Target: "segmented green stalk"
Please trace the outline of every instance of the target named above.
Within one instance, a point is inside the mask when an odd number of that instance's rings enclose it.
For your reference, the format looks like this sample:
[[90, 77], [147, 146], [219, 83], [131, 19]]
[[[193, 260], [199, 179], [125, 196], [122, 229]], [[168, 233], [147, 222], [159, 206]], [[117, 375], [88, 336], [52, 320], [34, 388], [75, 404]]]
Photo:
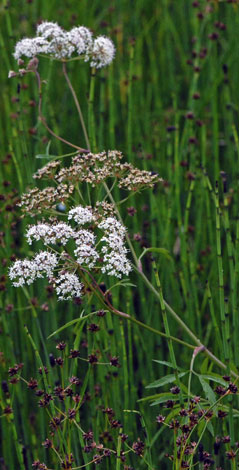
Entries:
[[[235, 275], [235, 270], [233, 252], [233, 246], [231, 234], [230, 230], [230, 226], [228, 210], [228, 196], [226, 193], [224, 196], [224, 212], [223, 210], [225, 228], [226, 232], [226, 240], [228, 256], [229, 267], [230, 277], [230, 296], [232, 308], [232, 320], [233, 330], [236, 327], [237, 321], [236, 297], [234, 293], [236, 280]], [[229, 312], [226, 318], [227, 338], [229, 350], [229, 354], [231, 349], [230, 342], [231, 344], [229, 327], [230, 323]], [[234, 347], [237, 340], [235, 337], [235, 331], [232, 336], [234, 341], [232, 342]], [[227, 310], [228, 308], [228, 301], [227, 303]]]
[[128, 82], [129, 80], [128, 91], [128, 107], [127, 128], [127, 154], [129, 161], [132, 161], [132, 147], [133, 143], [132, 138], [132, 128], [133, 106], [133, 100], [132, 83], [133, 77], [134, 55], [134, 46], [133, 42], [130, 46], [129, 67], [129, 75]]
[[238, 306], [237, 293], [239, 274], [239, 220], [238, 218], [236, 225], [236, 232], [235, 253], [235, 281], [233, 295], [234, 298], [233, 303], [235, 310], [235, 316], [233, 319], [233, 327], [234, 359], [237, 366], [238, 368], [239, 364], [239, 344], [238, 337], [239, 325]]
[[175, 123], [175, 127], [176, 129], [174, 135], [175, 135], [174, 146], [174, 173], [175, 195], [175, 199], [177, 218], [178, 224], [179, 236], [181, 235], [182, 225], [182, 219], [181, 196], [181, 176], [179, 156], [179, 128], [178, 130], [179, 124], [179, 114], [177, 108], [177, 104], [176, 97], [174, 97], [174, 101]]
[[116, 114], [115, 110], [114, 89], [114, 82], [113, 67], [111, 66], [109, 70], [108, 83], [109, 101], [108, 99], [109, 109], [109, 140], [110, 148], [113, 149], [115, 148], [115, 120]]
[[216, 215], [216, 237], [217, 255], [218, 267], [219, 289], [220, 311], [221, 320], [222, 324], [222, 329], [223, 351], [224, 359], [227, 365], [227, 369], [229, 366], [229, 346], [227, 340], [227, 335], [226, 331], [227, 331], [228, 320], [225, 316], [224, 284], [223, 267], [222, 255], [221, 240], [221, 221], [220, 223], [221, 215], [221, 210], [219, 204], [218, 182], [216, 182], [215, 193]]
[[157, 267], [155, 261], [154, 262], [153, 260], [152, 265], [154, 271], [155, 279], [160, 298], [160, 302], [162, 314], [163, 322], [166, 334], [167, 334], [168, 338], [168, 345], [170, 357], [170, 359], [173, 365], [176, 381], [176, 383], [180, 390], [179, 396], [180, 398], [180, 403], [182, 407], [184, 402], [183, 397], [181, 389], [180, 382], [178, 374], [178, 369], [175, 356], [172, 340], [169, 338], [170, 334], [170, 331], [166, 312], [165, 305], [163, 297], [162, 289], [158, 272]]
[[[124, 409], [128, 409], [129, 407], [129, 394], [130, 396], [129, 388], [129, 380], [128, 361], [126, 347], [126, 341], [123, 322], [121, 321], [120, 322], [121, 345], [122, 355], [123, 377], [123, 380], [124, 384], [123, 388], [124, 398]], [[127, 429], [128, 424], [127, 415], [126, 413], [125, 418], [125, 428]]]
[[90, 89], [89, 93], [88, 110], [88, 127], [89, 141], [91, 146], [91, 150], [96, 153], [96, 147], [97, 149], [96, 143], [96, 139], [94, 111], [93, 107], [94, 103], [95, 85], [95, 81], [96, 71], [94, 67], [91, 70]]
[[214, 307], [211, 291], [209, 283], [207, 280], [206, 285], [207, 296], [210, 312], [210, 313], [212, 320], [215, 333], [217, 339], [216, 344], [217, 342], [217, 349], [219, 352], [222, 351], [223, 347], [220, 331], [216, 317]]

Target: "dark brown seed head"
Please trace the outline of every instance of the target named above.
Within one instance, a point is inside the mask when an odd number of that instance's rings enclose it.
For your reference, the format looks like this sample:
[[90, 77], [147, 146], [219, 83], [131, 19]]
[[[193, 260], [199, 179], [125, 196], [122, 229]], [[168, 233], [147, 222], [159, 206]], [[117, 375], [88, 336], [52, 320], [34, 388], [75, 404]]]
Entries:
[[59, 351], [63, 351], [66, 347], [66, 343], [63, 341], [61, 342], [56, 345], [56, 349], [61, 350]]
[[28, 383], [28, 388], [33, 390], [37, 388], [38, 384], [37, 380], [32, 378], [31, 378], [29, 382]]

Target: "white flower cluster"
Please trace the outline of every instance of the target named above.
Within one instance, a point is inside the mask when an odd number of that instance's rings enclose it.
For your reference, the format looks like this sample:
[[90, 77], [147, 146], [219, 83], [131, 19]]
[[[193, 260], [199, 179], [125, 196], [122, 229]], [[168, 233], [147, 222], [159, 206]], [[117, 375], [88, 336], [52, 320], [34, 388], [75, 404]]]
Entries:
[[46, 251], [42, 251], [37, 254], [33, 260], [27, 260], [29, 259], [15, 261], [13, 265], [10, 267], [9, 274], [9, 278], [12, 280], [17, 279], [13, 283], [13, 287], [21, 287], [25, 284], [31, 285], [37, 278], [43, 278], [45, 274], [49, 278], [51, 278], [54, 270], [58, 263], [58, 259], [56, 255], [52, 253]]
[[56, 288], [56, 292], [58, 297], [58, 300], [69, 300], [75, 297], [80, 297], [82, 294], [83, 284], [81, 283], [76, 275], [68, 272], [67, 272], [60, 274], [60, 276], [56, 279], [54, 279], [54, 284]]
[[113, 217], [108, 217], [99, 224], [99, 228], [105, 231], [105, 236], [102, 237], [101, 242], [105, 242], [101, 250], [103, 254], [103, 261], [104, 265], [101, 270], [109, 275], [113, 275], [121, 279], [122, 274], [128, 275], [132, 268], [127, 258], [127, 250], [124, 245], [124, 239], [126, 231], [125, 227], [116, 219]]
[[77, 247], [74, 251], [74, 255], [76, 256], [76, 260], [79, 265], [87, 265], [90, 269], [94, 267], [96, 263], [99, 258], [99, 255], [94, 247], [96, 238], [93, 233], [87, 230], [81, 230], [77, 233], [77, 237], [75, 242], [77, 246]]
[[36, 37], [32, 38], [25, 38], [19, 41], [15, 47], [14, 58], [17, 60], [24, 56], [30, 58], [34, 57], [40, 54], [44, 54], [49, 55], [57, 59], [64, 59], [69, 58], [74, 54], [83, 57], [85, 61], [90, 61], [91, 67], [101, 68], [110, 64], [114, 58], [115, 52], [115, 46], [109, 37], [99, 36], [94, 39], [90, 30], [84, 26], [74, 27], [68, 32], [62, 29], [57, 23], [49, 22], [44, 22], [37, 26]]
[[40, 223], [36, 225], [33, 225], [29, 227], [26, 233], [26, 237], [30, 246], [33, 240], [38, 241], [42, 239], [45, 244], [55, 244], [58, 242], [65, 246], [69, 239], [73, 238], [75, 233], [71, 226], [63, 222], [51, 225], [47, 223]]
[[[29, 244], [32, 245], [33, 241], [41, 241], [46, 245], [57, 244], [65, 246], [68, 241], [73, 241], [75, 245], [75, 249], [73, 249], [74, 257], [64, 251], [60, 256], [48, 251], [41, 251], [31, 260], [18, 260], [10, 267], [9, 276], [15, 287], [33, 283], [33, 281], [46, 275], [51, 283], [53, 282], [59, 300], [67, 300], [74, 297], [80, 297], [83, 287], [76, 274], [71, 272], [73, 267], [75, 271], [78, 265], [90, 269], [95, 267], [100, 268], [102, 273], [115, 276], [119, 278], [123, 275], [127, 275], [131, 270], [131, 266], [127, 258], [127, 250], [124, 245], [124, 241], [126, 230], [124, 226], [114, 217], [97, 218], [96, 214], [91, 207], [82, 207], [80, 205], [71, 209], [68, 214], [68, 220], [75, 221], [76, 227], [72, 228], [68, 223], [62, 222], [56, 223], [44, 222], [28, 227], [26, 237]], [[56, 267], [59, 272], [58, 278], [56, 277], [54, 271]], [[82, 226], [88, 224], [88, 228], [81, 228]], [[92, 231], [96, 228], [96, 234]]]
[[80, 225], [84, 225], [84, 224], [92, 222], [94, 218], [93, 215], [92, 210], [88, 208], [85, 208], [81, 206], [77, 206], [69, 211], [68, 220], [74, 219], [73, 220]]

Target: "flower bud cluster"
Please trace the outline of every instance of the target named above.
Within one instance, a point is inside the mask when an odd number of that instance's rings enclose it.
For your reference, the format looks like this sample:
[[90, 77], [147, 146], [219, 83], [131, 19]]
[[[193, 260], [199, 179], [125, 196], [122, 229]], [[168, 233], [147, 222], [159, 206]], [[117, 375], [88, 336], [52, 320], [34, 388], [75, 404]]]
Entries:
[[23, 194], [21, 198], [21, 202], [17, 205], [21, 208], [23, 212], [33, 216], [39, 213], [42, 213], [42, 210], [55, 209], [58, 203], [62, 203], [70, 197], [74, 190], [74, 186], [66, 184], [60, 184], [56, 187], [47, 187], [42, 190], [35, 187], [28, 192]]
[[162, 181], [158, 174], [145, 170], [141, 170], [129, 163], [122, 163], [121, 161], [123, 157], [122, 153], [116, 150], [112, 150], [107, 152], [104, 151], [96, 154], [90, 153], [84, 155], [80, 154], [73, 157], [72, 160], [72, 165], [69, 167], [63, 167], [56, 173], [56, 167], [50, 163], [48, 164], [37, 172], [34, 177], [39, 179], [47, 177], [55, 178], [56, 182], [61, 184], [64, 182], [75, 184], [79, 182], [83, 183], [85, 182], [90, 184], [94, 187], [100, 183], [105, 181], [109, 178], [115, 178], [118, 183], [118, 187], [131, 191], [135, 191], [153, 187], [157, 183]]
[[17, 61], [23, 57], [32, 58], [44, 54], [59, 60], [66, 59], [70, 59], [73, 55], [78, 56], [83, 58], [85, 62], [91, 61], [89, 66], [99, 68], [109, 65], [113, 61], [115, 53], [115, 47], [112, 41], [107, 37], [103, 36], [99, 36], [94, 39], [91, 31], [87, 28], [83, 26], [74, 27], [68, 32], [61, 28], [57, 23], [49, 22], [44, 22], [37, 26], [36, 37], [32, 38], [25, 38], [16, 43], [14, 54], [14, 57]]

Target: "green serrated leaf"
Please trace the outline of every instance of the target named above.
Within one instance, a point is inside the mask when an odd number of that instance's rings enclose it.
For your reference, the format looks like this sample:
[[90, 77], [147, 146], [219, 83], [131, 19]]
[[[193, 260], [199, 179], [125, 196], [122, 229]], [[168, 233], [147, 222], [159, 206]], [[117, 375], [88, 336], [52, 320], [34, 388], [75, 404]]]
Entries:
[[[176, 379], [175, 374], [170, 374], [166, 376], [165, 376], [158, 380], [146, 386], [146, 388], [154, 388], [163, 386], [167, 384], [175, 382]], [[185, 371], [187, 372], [182, 372], [177, 376], [180, 378], [186, 375], [189, 372]]]

